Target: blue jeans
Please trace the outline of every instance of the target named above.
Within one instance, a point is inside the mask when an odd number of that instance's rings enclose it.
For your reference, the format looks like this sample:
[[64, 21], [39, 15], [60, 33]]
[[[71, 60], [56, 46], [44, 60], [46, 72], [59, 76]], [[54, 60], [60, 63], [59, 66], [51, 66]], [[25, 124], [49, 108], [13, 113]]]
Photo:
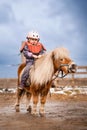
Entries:
[[20, 83], [21, 87], [22, 87], [26, 86], [26, 82], [29, 76], [29, 71], [32, 64], [33, 66], [34, 62], [35, 61], [31, 61], [27, 63], [25, 69], [24, 67], [24, 71], [21, 78], [21, 85]]

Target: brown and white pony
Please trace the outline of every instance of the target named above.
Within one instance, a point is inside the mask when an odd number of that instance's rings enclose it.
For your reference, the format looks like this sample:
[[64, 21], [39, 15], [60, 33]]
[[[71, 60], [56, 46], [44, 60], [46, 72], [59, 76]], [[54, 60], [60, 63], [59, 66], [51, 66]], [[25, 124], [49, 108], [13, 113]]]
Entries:
[[[44, 108], [46, 101], [49, 90], [51, 86], [53, 77], [56, 72], [60, 70], [62, 70], [65, 74], [68, 73], [76, 72], [76, 65], [71, 59], [69, 56], [69, 53], [67, 49], [65, 48], [57, 48], [52, 51], [45, 54], [40, 58], [36, 60], [34, 65], [31, 68], [29, 74], [29, 78], [30, 84], [29, 86], [24, 88], [24, 90], [17, 88], [17, 97], [16, 106], [15, 104], [16, 111], [19, 111], [20, 99], [24, 92], [26, 92], [27, 97], [30, 102], [30, 100], [32, 96], [33, 104], [32, 109], [30, 105], [27, 110], [28, 110], [33, 114], [35, 115], [37, 112], [37, 105], [40, 98], [40, 104], [39, 113], [42, 117], [43, 116], [45, 112]], [[21, 79], [21, 75], [25, 66], [25, 64], [21, 64], [18, 69], [18, 86], [20, 83]]]

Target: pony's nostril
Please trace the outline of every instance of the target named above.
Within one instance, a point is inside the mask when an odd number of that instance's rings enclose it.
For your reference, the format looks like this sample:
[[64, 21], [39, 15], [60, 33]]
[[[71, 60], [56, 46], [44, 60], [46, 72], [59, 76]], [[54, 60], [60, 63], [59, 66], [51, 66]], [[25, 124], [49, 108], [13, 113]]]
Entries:
[[75, 68], [75, 64], [72, 64], [72, 68]]
[[72, 64], [70, 69], [71, 69], [72, 72], [76, 72], [77, 68], [77, 65], [76, 64]]
[[71, 63], [70, 68], [72, 68], [76, 65], [74, 64], [72, 64]]
[[75, 69], [77, 68], [77, 65], [76, 64], [72, 64], [72, 68]]

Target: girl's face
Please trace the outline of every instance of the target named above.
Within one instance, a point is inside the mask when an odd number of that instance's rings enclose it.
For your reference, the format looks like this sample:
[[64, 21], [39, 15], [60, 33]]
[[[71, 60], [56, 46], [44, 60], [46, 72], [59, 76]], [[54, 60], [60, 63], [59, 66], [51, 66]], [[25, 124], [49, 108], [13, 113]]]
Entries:
[[38, 39], [31, 38], [30, 37], [29, 42], [33, 44], [37, 44], [38, 43]]

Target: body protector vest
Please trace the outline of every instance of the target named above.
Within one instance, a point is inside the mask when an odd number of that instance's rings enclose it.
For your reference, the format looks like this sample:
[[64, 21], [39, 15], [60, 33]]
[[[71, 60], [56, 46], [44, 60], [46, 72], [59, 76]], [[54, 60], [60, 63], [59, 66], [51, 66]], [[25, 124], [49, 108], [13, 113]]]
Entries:
[[39, 54], [43, 49], [43, 47], [41, 43], [34, 44], [28, 43], [27, 44], [29, 51], [35, 54]]

